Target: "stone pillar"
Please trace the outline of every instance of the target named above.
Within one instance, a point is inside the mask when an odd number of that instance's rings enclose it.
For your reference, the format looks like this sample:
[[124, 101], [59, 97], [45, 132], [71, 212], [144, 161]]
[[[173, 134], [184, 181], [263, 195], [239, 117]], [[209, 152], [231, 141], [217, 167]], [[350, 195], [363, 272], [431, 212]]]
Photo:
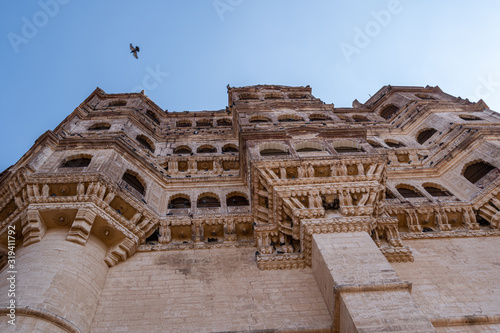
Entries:
[[0, 332], [88, 332], [91, 324], [106, 277], [108, 268], [104, 261], [107, 250], [107, 246], [91, 233], [85, 245], [80, 244], [66, 240], [68, 229], [49, 229], [40, 241], [25, 247], [21, 245], [16, 251], [16, 289], [15, 293], [16, 307], [16, 327], [7, 323], [8, 318], [4, 310], [8, 304], [9, 300], [6, 296], [9, 288], [6, 267], [0, 274]]
[[389, 331], [408, 332], [435, 332], [428, 318], [423, 315], [410, 295], [412, 284], [401, 280], [370, 237], [367, 232], [351, 232], [347, 233], [313, 234], [312, 255], [312, 269], [333, 320], [333, 332], [385, 332]]

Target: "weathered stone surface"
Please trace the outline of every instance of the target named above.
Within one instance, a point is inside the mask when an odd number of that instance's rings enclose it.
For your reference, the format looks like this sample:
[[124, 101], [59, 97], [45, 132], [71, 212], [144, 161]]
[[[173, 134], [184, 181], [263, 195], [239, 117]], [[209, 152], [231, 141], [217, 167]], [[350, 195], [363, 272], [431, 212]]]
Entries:
[[161, 109], [142, 93], [108, 94], [98, 88], [55, 129], [44, 133], [18, 162], [0, 175], [0, 331], [12, 330], [8, 323], [8, 270], [16, 269], [17, 331], [141, 332], [170, 330], [199, 332], [242, 331], [307, 332], [340, 331], [432, 331], [431, 323], [439, 332], [494, 331], [500, 322], [496, 253], [500, 231], [500, 117], [482, 101], [475, 103], [446, 94], [438, 87], [383, 87], [366, 102], [353, 101], [353, 108], [338, 108], [313, 96], [311, 87], [260, 86], [228, 87], [228, 106], [221, 110], [194, 112], [169, 112]]

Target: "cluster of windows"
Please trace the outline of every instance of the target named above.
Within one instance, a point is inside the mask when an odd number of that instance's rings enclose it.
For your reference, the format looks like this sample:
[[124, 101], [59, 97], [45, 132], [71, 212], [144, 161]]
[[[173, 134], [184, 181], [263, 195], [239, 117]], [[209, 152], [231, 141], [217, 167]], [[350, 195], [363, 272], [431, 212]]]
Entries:
[[[305, 99], [310, 97], [310, 95], [306, 93], [292, 93], [284, 94], [280, 92], [269, 92], [264, 95], [265, 100], [266, 99], [282, 99], [286, 97], [290, 99]], [[260, 99], [258, 94], [254, 93], [240, 93], [238, 97], [240, 101], [241, 100], [258, 100]]]
[[[219, 198], [215, 194], [211, 193], [205, 193], [200, 195], [196, 202], [196, 206], [199, 208], [215, 208], [222, 207]], [[191, 208], [191, 199], [186, 195], [178, 195], [169, 200], [168, 209], [182, 209]], [[244, 206], [248, 206], [249, 204], [247, 197], [242, 194], [229, 194], [226, 198], [226, 205], [229, 207]]]
[[[262, 144], [259, 151], [261, 156], [283, 156], [290, 155], [290, 149], [285, 145], [277, 143]], [[341, 154], [346, 153], [357, 153], [364, 152], [363, 148], [359, 144], [355, 142], [342, 142], [333, 144], [334, 148], [336, 152]], [[324, 146], [320, 143], [316, 142], [304, 142], [298, 144], [294, 146], [296, 152], [300, 153], [309, 152], [321, 152], [326, 150]]]
[[[453, 197], [453, 194], [443, 187], [443, 186], [435, 184], [423, 184], [425, 191], [433, 197]], [[425, 197], [419, 190], [414, 187], [410, 185], [402, 184], [396, 186], [396, 189], [401, 196], [405, 198], [416, 198]], [[395, 196], [387, 190], [387, 198], [395, 198]]]
[[[173, 153], [174, 154], [180, 155], [184, 155], [193, 154], [193, 152], [190, 147], [183, 145], [174, 148]], [[209, 145], [203, 145], [199, 147], [198, 147], [196, 151], [196, 152], [201, 154], [210, 153], [217, 153], [217, 148], [213, 146]], [[238, 148], [234, 145], [230, 144], [228, 144], [222, 147], [222, 153], [233, 153], [238, 152]]]
[[[210, 119], [200, 119], [195, 122], [197, 128], [198, 127], [213, 127], [213, 121]], [[232, 126], [232, 122], [231, 119], [227, 118], [220, 118], [222, 119], [217, 119], [216, 124], [216, 126], [220, 126], [223, 127], [228, 126]], [[193, 126], [193, 122], [189, 120], [180, 120], [176, 122], [176, 127], [181, 128], [186, 128], [191, 127]]]
[[[285, 122], [296, 122], [305, 121], [308, 120], [296, 114], [287, 114], [278, 116], [278, 122], [282, 123]], [[273, 123], [272, 119], [268, 116], [264, 115], [253, 115], [249, 120], [250, 123]], [[317, 114], [312, 114], [308, 115], [308, 119], [310, 122], [325, 121], [330, 121], [333, 119], [329, 116], [324, 114], [319, 113]], [[348, 117], [344, 115], [337, 115], [338, 118], [345, 121], [366, 122], [371, 121], [364, 115], [353, 115], [352, 120]]]

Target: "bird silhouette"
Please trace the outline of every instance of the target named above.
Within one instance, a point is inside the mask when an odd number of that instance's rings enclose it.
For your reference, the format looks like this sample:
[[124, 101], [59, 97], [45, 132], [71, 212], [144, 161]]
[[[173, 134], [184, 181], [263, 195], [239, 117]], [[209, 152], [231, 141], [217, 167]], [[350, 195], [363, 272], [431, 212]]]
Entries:
[[140, 50], [140, 49], [138, 46], [134, 47], [131, 42], [130, 45], [131, 53], [133, 53], [133, 56], [137, 59], [138, 59], [138, 55], [137, 54]]

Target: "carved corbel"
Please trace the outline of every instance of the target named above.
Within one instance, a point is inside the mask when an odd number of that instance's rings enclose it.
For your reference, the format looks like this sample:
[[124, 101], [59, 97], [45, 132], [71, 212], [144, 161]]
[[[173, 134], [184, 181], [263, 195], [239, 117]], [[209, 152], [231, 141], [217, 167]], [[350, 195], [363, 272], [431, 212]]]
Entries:
[[91, 229], [94, 221], [96, 217], [96, 213], [87, 208], [79, 209], [72, 225], [67, 236], [66, 240], [82, 245], [85, 245], [90, 234]]
[[105, 263], [110, 267], [112, 267], [119, 263], [120, 261], [124, 261], [134, 253], [136, 249], [135, 242], [127, 238], [115, 246], [112, 250], [110, 250], [108, 255], [105, 259]]
[[37, 210], [29, 209], [21, 218], [22, 231], [23, 237], [23, 246], [25, 247], [31, 244], [39, 242], [43, 237], [46, 231], [46, 227], [42, 220], [40, 215]]

